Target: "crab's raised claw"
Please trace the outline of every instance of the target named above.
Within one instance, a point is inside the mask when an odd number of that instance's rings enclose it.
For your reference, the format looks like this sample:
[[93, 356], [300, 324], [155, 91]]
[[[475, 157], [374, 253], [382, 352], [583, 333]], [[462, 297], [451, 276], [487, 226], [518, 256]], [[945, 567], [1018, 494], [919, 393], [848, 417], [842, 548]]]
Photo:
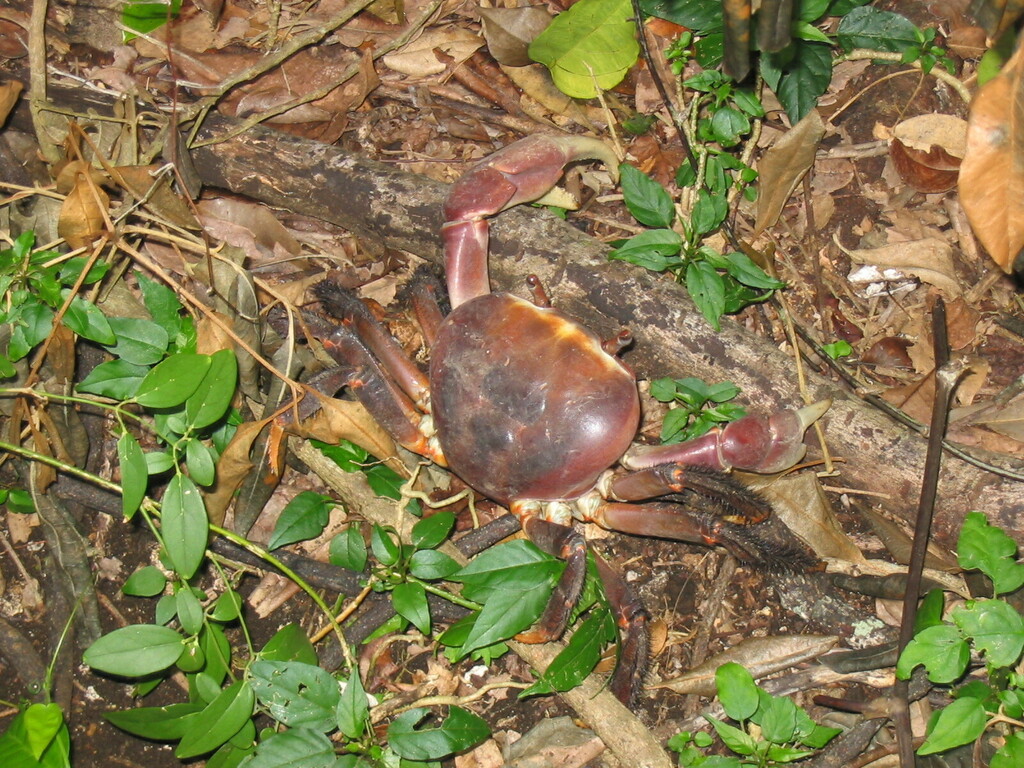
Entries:
[[741, 418], [694, 440], [674, 445], [635, 448], [628, 453], [621, 462], [627, 469], [640, 469], [671, 463], [725, 470], [733, 468], [762, 473], [774, 473], [790, 468], [802, 458], [806, 449], [802, 441], [805, 430], [826, 412], [832, 403], [829, 399], [802, 408], [779, 411], [769, 416], [753, 415]]
[[580, 160], [601, 160], [616, 176], [618, 159], [607, 145], [596, 139], [584, 137], [534, 135], [516, 142], [491, 155], [470, 170], [452, 185], [444, 207], [445, 222], [442, 228], [446, 259], [446, 272], [450, 297], [453, 308], [470, 299], [490, 292], [487, 268], [488, 232], [487, 217], [519, 204], [537, 201], [549, 193], [561, 177], [565, 166]]

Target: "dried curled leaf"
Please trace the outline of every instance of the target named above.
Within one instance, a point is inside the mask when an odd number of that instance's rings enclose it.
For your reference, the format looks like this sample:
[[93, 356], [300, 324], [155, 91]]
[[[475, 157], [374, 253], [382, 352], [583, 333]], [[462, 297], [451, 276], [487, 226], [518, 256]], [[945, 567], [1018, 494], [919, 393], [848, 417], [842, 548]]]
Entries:
[[58, 234], [74, 249], [89, 247], [105, 231], [105, 215], [109, 205], [109, 197], [94, 181], [88, 173], [76, 173], [74, 185], [62, 204], [58, 220]]
[[889, 148], [894, 167], [905, 182], [918, 191], [924, 193], [936, 193], [948, 191], [956, 185], [960, 165], [965, 151], [967, 127], [966, 121], [951, 115], [939, 114], [927, 114], [911, 118], [898, 124], [894, 129]]
[[551, 23], [552, 16], [544, 7], [532, 6], [520, 8], [480, 8], [479, 13], [483, 22], [483, 30], [489, 52], [499, 64], [518, 67], [533, 64], [528, 53], [529, 44]]
[[983, 86], [972, 102], [968, 124], [967, 148], [960, 172], [959, 187], [960, 199], [974, 233], [996, 263], [1008, 273], [1022, 264], [1021, 252], [1024, 247], [1024, 55], [1019, 49], [999, 75]]
[[818, 145], [824, 134], [824, 125], [816, 110], [812, 110], [768, 150], [758, 164], [760, 183], [755, 226], [755, 234], [761, 232], [775, 223], [796, 186], [809, 168], [813, 165]]

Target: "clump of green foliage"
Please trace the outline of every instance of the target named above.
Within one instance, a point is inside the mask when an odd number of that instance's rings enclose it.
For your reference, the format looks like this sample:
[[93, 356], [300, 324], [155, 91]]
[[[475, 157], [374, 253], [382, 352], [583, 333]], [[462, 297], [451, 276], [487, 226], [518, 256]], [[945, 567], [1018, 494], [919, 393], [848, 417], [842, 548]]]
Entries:
[[[958, 562], [964, 569], [981, 571], [991, 581], [993, 597], [985, 599], [973, 599], [953, 608], [948, 619], [943, 619], [944, 598], [940, 590], [928, 594], [921, 608], [914, 637], [903, 652], [897, 665], [897, 676], [906, 680], [917, 666], [923, 665], [932, 683], [951, 686], [952, 703], [935, 712], [928, 725], [927, 738], [918, 750], [919, 755], [939, 753], [982, 739], [989, 731], [998, 731], [1004, 742], [991, 759], [990, 768], [1012, 768], [1024, 764], [1024, 678], [1020, 667], [1024, 649], [1024, 616], [1001, 596], [1019, 590], [1024, 583], [1024, 564], [1017, 561], [1017, 544], [1000, 529], [990, 525], [984, 514], [972, 511], [966, 518], [958, 542]], [[985, 662], [982, 671], [965, 679], [973, 652]]]

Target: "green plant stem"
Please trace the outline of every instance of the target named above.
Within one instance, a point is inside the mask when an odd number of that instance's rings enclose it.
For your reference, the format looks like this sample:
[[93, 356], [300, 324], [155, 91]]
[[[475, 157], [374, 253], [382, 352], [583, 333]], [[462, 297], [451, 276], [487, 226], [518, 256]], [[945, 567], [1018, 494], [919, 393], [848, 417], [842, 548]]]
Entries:
[[44, 402], [52, 400], [62, 402], [90, 406], [108, 410], [117, 415], [119, 419], [127, 417], [141, 424], [142, 420], [141, 416], [123, 408], [118, 401], [106, 402], [104, 398], [92, 397], [88, 398], [47, 392], [41, 392], [33, 388], [0, 388], [0, 396], [10, 395], [31, 397]]
[[[853, 49], [849, 53], [837, 57], [834, 63], [838, 63], [842, 61], [867, 60], [883, 61], [895, 63], [902, 63], [902, 53], [878, 51], [866, 49]], [[957, 78], [939, 66], [934, 66], [928, 74], [933, 76], [953, 89], [962, 99], [967, 104], [971, 103], [972, 95], [969, 89]], [[920, 61], [913, 61], [906, 65], [924, 72]]]
[[75, 476], [118, 494], [122, 494], [122, 487], [117, 484], [55, 458], [5, 441], [0, 441], [0, 451], [6, 451], [40, 463], [48, 465], [67, 473]]
[[[263, 548], [229, 530], [213, 524], [209, 524], [210, 531], [229, 540], [273, 566], [292, 580], [306, 593], [329, 620], [338, 639], [347, 664], [350, 670], [356, 670], [354, 658], [341, 630], [334, 619], [334, 615], [322, 597], [303, 579], [280, 560]], [[28, 459], [54, 467], [120, 495], [123, 491], [120, 485], [89, 472], [70, 465], [57, 459], [4, 441], [0, 441], [0, 450], [5, 450]], [[149, 510], [157, 515], [155, 506]]]
[[431, 584], [411, 575], [407, 575], [405, 579], [409, 582], [416, 583], [423, 587], [425, 591], [435, 595], [452, 603], [471, 610], [479, 610], [483, 607], [479, 604]]
[[349, 646], [330, 608], [318, 592], [286, 564], [264, 548], [229, 530], [210, 523], [210, 530], [255, 555], [277, 569], [300, 587], [320, 609], [328, 619], [340, 644], [342, 652], [350, 671], [356, 672], [358, 668]]

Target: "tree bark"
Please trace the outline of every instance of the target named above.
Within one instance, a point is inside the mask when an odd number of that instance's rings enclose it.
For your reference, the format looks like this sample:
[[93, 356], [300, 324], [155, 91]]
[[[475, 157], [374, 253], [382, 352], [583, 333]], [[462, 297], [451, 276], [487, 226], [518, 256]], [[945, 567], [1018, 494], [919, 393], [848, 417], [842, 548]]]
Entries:
[[[745, 400], [755, 409], [769, 410], [802, 404], [792, 357], [726, 318], [719, 333], [712, 330], [679, 285], [632, 265], [608, 261], [606, 247], [546, 212], [518, 207], [496, 218], [491, 239], [491, 276], [494, 287], [525, 294], [525, 277], [532, 272], [541, 278], [555, 304], [607, 337], [625, 325], [634, 333], [635, 345], [624, 357], [642, 377], [696, 376], [714, 381], [728, 379], [740, 386]], [[237, 137], [191, 150], [191, 158], [203, 183], [336, 224], [357, 234], [441, 263], [439, 228], [445, 186], [339, 149], [259, 127]], [[822, 421], [833, 455], [841, 457], [842, 485], [886, 495], [871, 504], [904, 521], [914, 520], [925, 456], [925, 440], [850, 393], [840, 384], [808, 369], [806, 386], [811, 399], [833, 398], [833, 407]], [[934, 529], [937, 542], [952, 548], [966, 511], [982, 510], [1020, 542], [1024, 544], [1024, 485], [973, 466], [947, 453], [944, 457]], [[235, 123], [226, 117], [211, 116], [198, 136], [200, 142], [224, 135]], [[83, 91], [52, 91], [58, 106], [82, 109]], [[1002, 464], [1021, 473], [1024, 462], [1005, 459]], [[95, 107], [99, 95], [87, 94]]]

